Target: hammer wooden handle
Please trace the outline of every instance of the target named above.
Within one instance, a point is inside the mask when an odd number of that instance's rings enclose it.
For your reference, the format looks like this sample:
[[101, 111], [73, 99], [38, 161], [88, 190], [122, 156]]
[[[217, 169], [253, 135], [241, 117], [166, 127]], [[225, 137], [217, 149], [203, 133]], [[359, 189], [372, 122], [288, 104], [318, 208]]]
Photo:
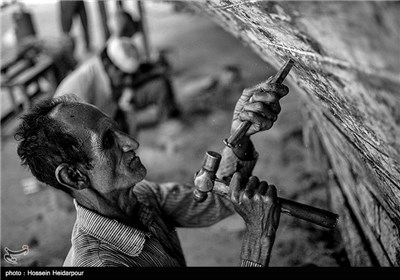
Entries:
[[326, 210], [318, 208], [303, 204], [293, 201], [278, 197], [279, 202], [281, 206], [281, 212], [316, 224], [327, 228], [332, 229], [336, 227], [339, 216], [338, 215]]
[[[321, 226], [327, 228], [332, 229], [336, 227], [338, 219], [338, 215], [323, 209], [318, 208], [303, 204], [293, 201], [278, 197], [278, 200], [281, 207], [281, 212], [313, 223]], [[217, 193], [226, 196], [230, 196], [230, 189], [228, 185], [223, 180], [215, 179], [213, 191]]]
[[[229, 138], [224, 140], [224, 142], [228, 147], [233, 148], [239, 143], [242, 138], [246, 133], [250, 127], [252, 123], [249, 121], [243, 121], [239, 126], [230, 136]], [[273, 83], [282, 83], [290, 71], [293, 65], [294, 65], [294, 61], [290, 59], [289, 59], [273, 78], [270, 82]]]

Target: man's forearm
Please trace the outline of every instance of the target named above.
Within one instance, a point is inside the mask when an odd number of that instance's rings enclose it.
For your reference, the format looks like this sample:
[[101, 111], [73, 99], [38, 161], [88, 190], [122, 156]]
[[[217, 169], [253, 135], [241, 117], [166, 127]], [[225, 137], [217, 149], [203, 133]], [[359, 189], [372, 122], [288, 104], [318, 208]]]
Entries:
[[253, 235], [246, 231], [243, 242], [242, 246], [241, 257], [241, 266], [257, 266], [261, 267], [268, 266], [271, 252], [275, 238], [268, 236]]

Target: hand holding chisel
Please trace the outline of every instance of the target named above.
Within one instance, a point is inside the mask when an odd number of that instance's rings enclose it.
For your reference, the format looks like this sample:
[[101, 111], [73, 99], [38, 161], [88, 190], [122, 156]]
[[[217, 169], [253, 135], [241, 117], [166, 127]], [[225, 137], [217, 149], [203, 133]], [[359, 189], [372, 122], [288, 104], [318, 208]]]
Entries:
[[[242, 112], [243, 108], [243, 103], [248, 101], [253, 102], [267, 98], [270, 98], [265, 94], [269, 92], [279, 93], [276, 97], [278, 100], [282, 97], [287, 94], [286, 86], [282, 85], [283, 80], [285, 79], [294, 64], [293, 60], [289, 59], [285, 64], [278, 72], [275, 76], [265, 82], [265, 83], [255, 86], [259, 88], [255, 89], [253, 88], [248, 90], [249, 94], [252, 93], [251, 97], [244, 92], [241, 98], [247, 98], [247, 100], [243, 100], [243, 102], [239, 102], [235, 110], [234, 117], [234, 121], [242, 120], [250, 117]], [[228, 147], [234, 148], [239, 143], [249, 130], [253, 123], [248, 120], [245, 120], [232, 132], [230, 138], [223, 141]], [[279, 113], [280, 109], [279, 102], [275, 102], [273, 106], [271, 105], [271, 110], [276, 113]], [[269, 123], [265, 124], [271, 126], [263, 129], [269, 129], [276, 120], [276, 115], [271, 115]], [[242, 109], [237, 107], [242, 105]]]

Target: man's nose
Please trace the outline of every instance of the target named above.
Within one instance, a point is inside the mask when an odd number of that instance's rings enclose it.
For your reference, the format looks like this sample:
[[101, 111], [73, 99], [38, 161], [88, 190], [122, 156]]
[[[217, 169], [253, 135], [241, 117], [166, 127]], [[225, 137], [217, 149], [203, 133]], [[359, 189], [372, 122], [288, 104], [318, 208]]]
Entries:
[[138, 149], [139, 145], [139, 144], [135, 139], [124, 133], [118, 132], [116, 133], [120, 143], [123, 152], [127, 152]]

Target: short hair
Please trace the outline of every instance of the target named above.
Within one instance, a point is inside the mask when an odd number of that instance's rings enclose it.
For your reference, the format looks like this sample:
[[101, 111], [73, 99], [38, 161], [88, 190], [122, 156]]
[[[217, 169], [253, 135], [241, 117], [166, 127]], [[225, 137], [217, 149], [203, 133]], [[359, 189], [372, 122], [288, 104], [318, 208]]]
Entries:
[[21, 118], [21, 122], [14, 136], [15, 140], [19, 142], [17, 152], [21, 160], [22, 166], [28, 166], [32, 174], [40, 181], [56, 188], [62, 190], [71, 195], [72, 193], [68, 188], [58, 183], [55, 174], [55, 170], [61, 163], [65, 163], [90, 169], [93, 168], [91, 162], [91, 157], [82, 147], [82, 146], [76, 138], [66, 131], [65, 125], [61, 122], [48, 115], [58, 104], [77, 105], [78, 101], [74, 96], [68, 95], [56, 98], [43, 100], [32, 108], [28, 113], [24, 114]]
[[115, 36], [120, 37], [130, 37], [141, 30], [140, 22], [132, 17], [129, 13], [121, 9], [117, 9], [112, 15], [110, 19], [113, 25], [111, 29]]

